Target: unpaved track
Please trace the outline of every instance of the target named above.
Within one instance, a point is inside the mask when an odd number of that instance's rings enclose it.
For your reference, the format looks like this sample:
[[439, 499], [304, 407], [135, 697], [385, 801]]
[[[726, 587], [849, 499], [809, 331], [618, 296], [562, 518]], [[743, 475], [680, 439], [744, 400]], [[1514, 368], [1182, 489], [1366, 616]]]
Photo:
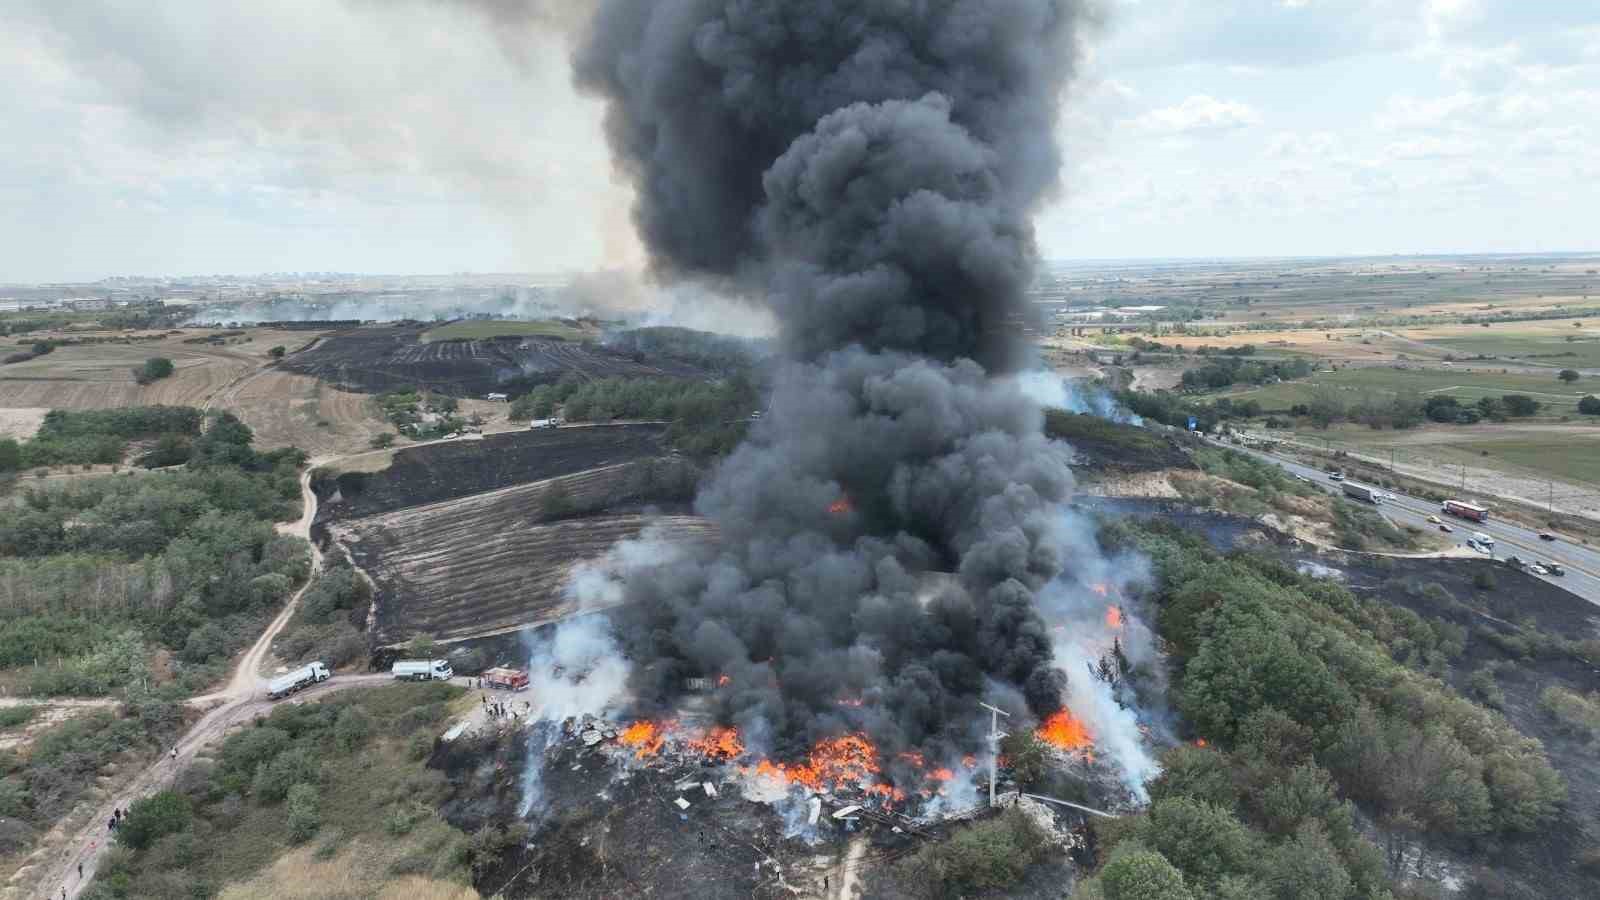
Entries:
[[[111, 841], [107, 824], [115, 808], [126, 809], [133, 801], [162, 789], [195, 758], [201, 749], [226, 734], [229, 728], [269, 712], [273, 704], [265, 696], [266, 679], [259, 672], [275, 637], [285, 627], [304, 592], [309, 588], [321, 566], [321, 557], [313, 543], [312, 571], [305, 585], [290, 598], [284, 608], [241, 659], [225, 689], [189, 699], [190, 706], [214, 705], [167, 753], [104, 800], [94, 814], [66, 843], [66, 851], [52, 860], [30, 859], [29, 864], [47, 864], [47, 876], [37, 884], [35, 893], [56, 898], [65, 887], [67, 900], [78, 897], [84, 886], [92, 881], [99, 861]], [[304, 699], [324, 695], [341, 689], [390, 683], [390, 677], [383, 673], [366, 675], [342, 675], [303, 691], [297, 698]], [[300, 476], [304, 511], [300, 520], [279, 529], [309, 539], [310, 526], [316, 512], [316, 497], [310, 486], [312, 465]], [[115, 700], [81, 701], [98, 705], [113, 705]], [[31, 896], [15, 893], [15, 886], [6, 892], [16, 897]], [[77, 873], [81, 862], [83, 875], [80, 880]], [[36, 855], [50, 853], [44, 847]]]

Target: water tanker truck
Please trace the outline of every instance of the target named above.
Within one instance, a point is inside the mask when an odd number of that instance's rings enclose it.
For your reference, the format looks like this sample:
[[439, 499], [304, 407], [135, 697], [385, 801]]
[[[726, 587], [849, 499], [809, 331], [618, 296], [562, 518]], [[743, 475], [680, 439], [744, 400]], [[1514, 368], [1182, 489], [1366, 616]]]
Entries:
[[401, 680], [426, 681], [430, 680], [447, 681], [454, 676], [452, 668], [448, 660], [439, 659], [435, 660], [397, 660], [391, 669], [394, 679]]
[[321, 661], [312, 663], [273, 679], [269, 683], [267, 693], [269, 698], [275, 700], [297, 692], [307, 687], [327, 680], [332, 674]]
[[1381, 491], [1375, 488], [1346, 481], [1342, 486], [1344, 494], [1352, 498], [1372, 503], [1377, 503], [1381, 500], [1383, 495]]

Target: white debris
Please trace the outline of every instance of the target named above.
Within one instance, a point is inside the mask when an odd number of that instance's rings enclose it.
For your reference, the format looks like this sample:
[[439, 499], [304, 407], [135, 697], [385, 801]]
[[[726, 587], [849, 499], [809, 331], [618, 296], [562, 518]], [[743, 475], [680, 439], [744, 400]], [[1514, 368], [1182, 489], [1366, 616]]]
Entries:
[[809, 801], [808, 825], [815, 826], [819, 820], [822, 802], [819, 797], [812, 797]]
[[586, 746], [593, 746], [599, 743], [602, 739], [602, 735], [599, 731], [591, 729], [582, 732], [580, 738]]
[[705, 793], [708, 797], [715, 798], [719, 795], [718, 794], [716, 787], [713, 783], [708, 781], [703, 783], [702, 786]]
[[832, 818], [837, 819], [843, 819], [862, 809], [861, 805], [852, 805], [841, 808], [832, 814]]
[[467, 729], [470, 723], [466, 719], [449, 728], [442, 736], [442, 740], [449, 742], [454, 740], [462, 735]]
[[684, 798], [680, 796], [674, 802], [680, 810], [687, 810], [691, 804]]

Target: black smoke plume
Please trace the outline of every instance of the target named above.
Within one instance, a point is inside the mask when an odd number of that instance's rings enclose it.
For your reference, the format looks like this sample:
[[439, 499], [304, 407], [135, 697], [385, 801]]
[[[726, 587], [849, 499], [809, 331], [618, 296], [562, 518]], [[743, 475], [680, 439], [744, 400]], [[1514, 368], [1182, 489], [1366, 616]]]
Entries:
[[1018, 336], [1036, 258], [1030, 215], [1057, 185], [1057, 107], [1089, 15], [1075, 0], [603, 0], [574, 62], [580, 85], [606, 99], [608, 136], [617, 165], [637, 189], [635, 220], [658, 275], [735, 283], [771, 304], [789, 360], [777, 376], [770, 410], [719, 469], [696, 503], [724, 535], [716, 552], [625, 572], [625, 628], [640, 702], [670, 704], [688, 677], [728, 675], [717, 695], [718, 713], [779, 754], [845, 731], [866, 730], [888, 749], [956, 747], [978, 699], [997, 682], [1019, 687], [1037, 714], [1060, 706], [1061, 680], [1034, 598], [1072, 559], [1056, 524], [1072, 483], [1064, 449], [1043, 437], [1041, 411], [1004, 376], [1027, 360]]

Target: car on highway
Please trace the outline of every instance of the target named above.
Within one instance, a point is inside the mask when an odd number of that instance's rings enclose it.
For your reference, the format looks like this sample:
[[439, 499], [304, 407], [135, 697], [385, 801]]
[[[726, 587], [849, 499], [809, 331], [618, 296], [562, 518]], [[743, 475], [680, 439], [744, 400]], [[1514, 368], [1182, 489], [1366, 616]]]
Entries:
[[1432, 524], [1441, 524], [1441, 519], [1436, 515], [1429, 515], [1426, 520], [1428, 522]]
[[1540, 532], [1538, 535], [1539, 539], [1552, 542], [1556, 540], [1556, 536], [1552, 533], [1548, 532]]
[[1439, 530], [1444, 533], [1453, 533], [1453, 528], [1449, 524], [1443, 523], [1439, 523]]
[[1344, 474], [1337, 472], [1333, 472], [1328, 475], [1329, 480], [1337, 482], [1344, 480]]
[[1566, 574], [1564, 567], [1556, 563], [1552, 562], [1545, 565], [1549, 575], [1558, 577], [1563, 576]]
[[1549, 575], [1549, 570], [1544, 565], [1537, 563], [1533, 563], [1528, 566], [1528, 570], [1537, 575]]

